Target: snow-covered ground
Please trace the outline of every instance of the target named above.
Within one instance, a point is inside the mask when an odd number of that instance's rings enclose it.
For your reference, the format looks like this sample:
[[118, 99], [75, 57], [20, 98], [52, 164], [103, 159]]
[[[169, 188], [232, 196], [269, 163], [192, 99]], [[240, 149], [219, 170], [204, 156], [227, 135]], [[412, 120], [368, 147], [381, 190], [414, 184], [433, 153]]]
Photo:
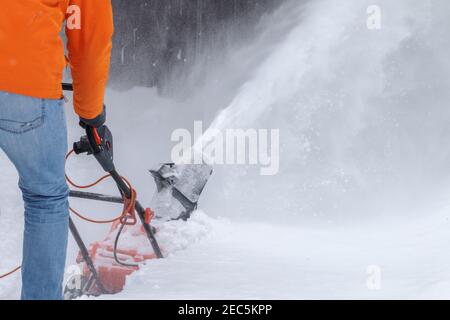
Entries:
[[[168, 242], [189, 239], [184, 250], [176, 251], [165, 260], [151, 262], [130, 279], [124, 292], [112, 298], [119, 299], [381, 299], [450, 298], [450, 259], [447, 254], [450, 237], [447, 232], [450, 224], [446, 216], [433, 217], [432, 225], [425, 220], [423, 224], [409, 225], [383, 223], [375, 225], [315, 228], [296, 226], [276, 226], [265, 223], [235, 223], [208, 218], [204, 213], [198, 212], [187, 226], [173, 226], [175, 232], [168, 238]], [[373, 283], [374, 272], [379, 272], [379, 282]]]
[[[201, 211], [195, 213], [190, 222], [172, 222], [164, 226], [158, 236], [163, 248], [170, 253], [165, 259], [150, 261], [129, 279], [123, 292], [114, 296], [104, 296], [100, 299], [406, 299], [448, 299], [450, 283], [450, 259], [448, 254], [450, 222], [447, 215], [437, 215], [412, 223], [397, 221], [393, 223], [387, 221], [364, 225], [331, 226], [318, 228], [303, 226], [276, 225], [258, 222], [232, 222], [222, 218], [211, 218]], [[12, 238], [1, 246], [3, 252], [9, 252], [2, 260], [4, 267], [10, 267], [20, 259], [18, 254], [19, 240], [17, 225], [12, 224], [13, 230], [1, 230]], [[0, 282], [0, 298], [18, 298], [18, 276]], [[372, 285], [373, 277], [380, 280]]]
[[[314, 298], [393, 298], [450, 298], [450, 149], [448, 145], [450, 114], [450, 65], [448, 58], [450, 43], [446, 34], [450, 23], [446, 15], [450, 6], [446, 0], [378, 0], [383, 24], [380, 30], [368, 30], [366, 25], [368, 1], [354, 0], [337, 1], [329, 0], [305, 1], [293, 0], [262, 22], [259, 35], [208, 71], [207, 80], [197, 91], [183, 101], [159, 98], [152, 89], [136, 88], [128, 92], [108, 91], [109, 123], [115, 136], [117, 167], [133, 181], [144, 204], [148, 205], [154, 186], [146, 172], [154, 163], [170, 161], [170, 133], [177, 128], [192, 129], [194, 120], [203, 120], [214, 128], [280, 128], [280, 173], [274, 177], [261, 177], [255, 168], [239, 166], [218, 166], [201, 199], [200, 209], [188, 223], [172, 222], [162, 226], [159, 238], [168, 255], [166, 259], [149, 262], [129, 278], [124, 292], [108, 299], [280, 298], [293, 299]], [[0, 154], [0, 199], [0, 274], [19, 263], [22, 226], [21, 202], [14, 170], [4, 156]], [[68, 171], [81, 182], [87, 182], [99, 172], [86, 165], [88, 159], [80, 158], [68, 163]], [[17, 275], [0, 281], [0, 298], [18, 298], [20, 284]], [[107, 231], [106, 227], [91, 226], [77, 221], [88, 243]], [[73, 263], [77, 248], [71, 242], [67, 264]], [[80, 130], [71, 125], [70, 141], [80, 136]], [[92, 204], [76, 202], [79, 209], [90, 210]], [[99, 207], [94, 210], [110, 215], [110, 207]], [[76, 124], [75, 116], [68, 111], [69, 123]], [[111, 184], [97, 190], [111, 192]]]

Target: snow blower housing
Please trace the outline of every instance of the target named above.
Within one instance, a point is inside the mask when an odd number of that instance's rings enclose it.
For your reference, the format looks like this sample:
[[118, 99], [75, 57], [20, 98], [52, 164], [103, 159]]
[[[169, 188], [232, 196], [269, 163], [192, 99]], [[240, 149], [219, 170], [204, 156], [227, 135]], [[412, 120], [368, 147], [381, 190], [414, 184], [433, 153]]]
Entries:
[[213, 171], [211, 166], [205, 164], [199, 165], [177, 165], [170, 163], [161, 165], [155, 170], [150, 170], [157, 186], [157, 191], [152, 199], [151, 206], [156, 213], [157, 217], [170, 220], [187, 220], [196, 208], [201, 194], [207, 183]]

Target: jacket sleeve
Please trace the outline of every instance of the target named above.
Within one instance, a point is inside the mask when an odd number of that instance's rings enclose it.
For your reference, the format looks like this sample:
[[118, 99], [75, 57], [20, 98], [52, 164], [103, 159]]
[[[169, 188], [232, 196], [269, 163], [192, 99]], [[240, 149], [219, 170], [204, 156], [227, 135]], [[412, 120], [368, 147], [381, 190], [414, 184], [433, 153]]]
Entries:
[[75, 111], [81, 118], [88, 119], [94, 119], [103, 114], [103, 102], [106, 85], [108, 80], [112, 43], [112, 36], [114, 30], [112, 8], [110, 0], [70, 0], [70, 6], [77, 6], [80, 15], [79, 28], [66, 26], [67, 43], [69, 62], [71, 69], [74, 91], [74, 105]]

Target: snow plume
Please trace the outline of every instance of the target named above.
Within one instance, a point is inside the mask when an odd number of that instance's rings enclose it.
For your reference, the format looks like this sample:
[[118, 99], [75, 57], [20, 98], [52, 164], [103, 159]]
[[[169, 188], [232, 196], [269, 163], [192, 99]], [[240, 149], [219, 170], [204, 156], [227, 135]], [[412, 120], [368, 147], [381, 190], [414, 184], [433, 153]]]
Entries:
[[208, 187], [205, 211], [227, 216], [285, 221], [312, 219], [321, 223], [383, 216], [387, 214], [413, 214], [426, 209], [448, 189], [450, 155], [447, 143], [449, 134], [450, 110], [444, 103], [449, 100], [450, 65], [448, 61], [449, 41], [445, 34], [450, 25], [444, 14], [450, 9], [450, 4], [443, 0], [423, 1], [419, 0], [377, 1], [381, 19], [380, 30], [370, 30], [367, 25], [369, 1], [352, 0], [330, 1], [291, 1], [265, 22], [267, 30], [272, 28], [281, 16], [285, 29], [276, 47], [271, 47], [271, 43], [256, 41], [249, 51], [255, 52], [271, 48], [264, 60], [248, 74], [248, 78], [228, 107], [221, 111], [211, 125], [211, 129], [244, 128], [279, 128], [281, 143], [281, 168], [278, 176], [262, 177], [250, 167], [234, 166], [217, 167], [214, 184]]
[[[144, 202], [155, 191], [152, 179], [144, 174], [153, 164], [170, 161], [171, 151], [175, 144], [169, 140], [175, 129], [184, 128], [193, 131], [194, 121], [203, 120], [203, 129], [279, 129], [280, 151], [280, 167], [276, 176], [261, 176], [259, 166], [218, 165], [202, 197], [200, 206], [209, 215], [286, 222], [311, 220], [324, 223], [389, 216], [412, 215], [431, 209], [430, 204], [440, 205], [441, 197], [445, 197], [449, 178], [447, 138], [449, 134], [450, 111], [444, 103], [449, 100], [450, 67], [447, 55], [450, 44], [446, 35], [450, 22], [445, 15], [450, 6], [445, 0], [422, 1], [418, 0], [377, 1], [381, 19], [380, 30], [369, 30], [367, 23], [370, 1], [289, 0], [274, 13], [261, 19], [257, 36], [244, 40], [238, 35], [235, 47], [227, 57], [213, 52], [209, 55], [207, 77], [200, 81], [195, 71], [187, 84], [193, 90], [185, 100], [159, 99], [155, 90], [137, 88], [127, 92], [108, 91], [106, 102], [109, 113], [108, 123], [115, 134], [117, 166], [134, 182]], [[71, 134], [71, 141], [80, 135], [77, 127]], [[204, 64], [198, 68], [204, 71]]]

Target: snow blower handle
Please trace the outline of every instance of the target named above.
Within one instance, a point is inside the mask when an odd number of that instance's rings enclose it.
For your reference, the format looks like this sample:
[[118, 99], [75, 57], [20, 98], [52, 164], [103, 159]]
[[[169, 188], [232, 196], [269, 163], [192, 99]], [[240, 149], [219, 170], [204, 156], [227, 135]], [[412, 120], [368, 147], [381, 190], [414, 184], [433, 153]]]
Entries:
[[111, 173], [115, 171], [115, 168], [113, 158], [113, 137], [111, 132], [107, 126], [103, 125], [102, 127], [96, 128], [90, 126], [86, 126], [86, 136], [81, 137], [80, 141], [74, 143], [73, 149], [76, 154], [84, 154], [84, 153], [89, 155], [93, 154], [102, 167], [106, 172]]
[[[113, 160], [113, 137], [111, 132], [107, 126], [103, 125], [97, 128], [91, 126], [87, 124], [83, 123], [82, 126], [86, 131], [86, 136], [81, 137], [80, 141], [74, 143], [73, 148], [74, 151], [77, 155], [85, 153], [89, 155], [93, 154], [105, 171], [111, 174], [116, 171]], [[62, 87], [63, 91], [74, 91], [73, 85], [70, 83], [62, 83]]]
[[[113, 137], [111, 132], [107, 126], [103, 125], [97, 128], [84, 124], [83, 126], [86, 131], [86, 136], [81, 137], [80, 141], [74, 143], [73, 148], [74, 152], [78, 155], [81, 154], [94, 155], [97, 160], [105, 171], [108, 172], [115, 181], [118, 187], [125, 197], [129, 199], [131, 198], [132, 192], [115, 168], [113, 157]], [[74, 91], [73, 85], [70, 83], [62, 83], [62, 87], [63, 91]]]
[[113, 178], [122, 194], [128, 199], [132, 199], [132, 191], [120, 175], [115, 168], [113, 154], [113, 137], [111, 132], [106, 125], [96, 128], [86, 125], [86, 136], [81, 137], [80, 141], [74, 143], [73, 149], [76, 154], [82, 154], [93, 155], [105, 171]]

